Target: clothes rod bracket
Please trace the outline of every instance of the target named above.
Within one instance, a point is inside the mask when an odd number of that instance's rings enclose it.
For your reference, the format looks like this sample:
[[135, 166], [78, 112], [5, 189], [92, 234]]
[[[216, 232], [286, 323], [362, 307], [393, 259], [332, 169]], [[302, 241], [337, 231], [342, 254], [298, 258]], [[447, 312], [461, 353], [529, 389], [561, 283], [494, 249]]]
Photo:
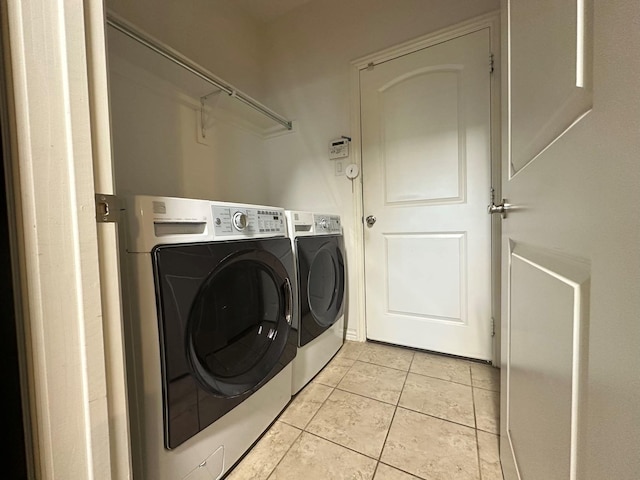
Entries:
[[208, 124], [205, 106], [205, 101], [213, 97], [216, 98], [220, 98], [219, 96], [222, 90], [216, 90], [204, 96], [200, 97], [200, 133], [203, 140], [206, 140], [206, 136], [207, 124]]

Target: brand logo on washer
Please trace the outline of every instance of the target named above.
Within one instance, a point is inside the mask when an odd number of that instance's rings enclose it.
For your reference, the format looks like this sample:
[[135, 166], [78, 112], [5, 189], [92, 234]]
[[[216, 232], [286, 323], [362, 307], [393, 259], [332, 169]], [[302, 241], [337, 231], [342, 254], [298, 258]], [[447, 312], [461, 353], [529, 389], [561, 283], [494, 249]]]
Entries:
[[152, 202], [153, 212], [155, 214], [166, 214], [166, 206], [165, 202], [159, 201], [154, 201]]

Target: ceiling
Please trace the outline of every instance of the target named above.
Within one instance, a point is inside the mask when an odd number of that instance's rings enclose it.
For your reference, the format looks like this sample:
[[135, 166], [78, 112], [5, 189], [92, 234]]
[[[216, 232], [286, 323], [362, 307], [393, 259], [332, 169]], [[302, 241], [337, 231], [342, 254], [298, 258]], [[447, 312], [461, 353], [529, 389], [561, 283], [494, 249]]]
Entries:
[[239, 7], [257, 20], [264, 23], [268, 23], [285, 14], [291, 10], [312, 0], [233, 0], [233, 4]]

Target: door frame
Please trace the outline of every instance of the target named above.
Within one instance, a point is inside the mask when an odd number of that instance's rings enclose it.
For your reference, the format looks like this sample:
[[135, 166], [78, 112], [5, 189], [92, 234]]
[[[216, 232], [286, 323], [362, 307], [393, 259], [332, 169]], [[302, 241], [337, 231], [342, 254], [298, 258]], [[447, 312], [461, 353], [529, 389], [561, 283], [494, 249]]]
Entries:
[[8, 101], [6, 116], [8, 132], [7, 151], [11, 177], [7, 177], [10, 213], [16, 223], [16, 260], [19, 282], [16, 303], [24, 323], [25, 374], [27, 387], [27, 409], [31, 420], [27, 434], [34, 478], [131, 478], [121, 321], [116, 229], [116, 224], [96, 224], [95, 193], [113, 194], [109, 113], [103, 1], [97, 0], [69, 0], [61, 3], [44, 0], [11, 0], [0, 7], [2, 30], [2, 56]]
[[[363, 171], [362, 164], [360, 81], [360, 71], [366, 69], [371, 63], [378, 64], [489, 27], [490, 35], [490, 48], [493, 55], [493, 73], [491, 77], [491, 178], [496, 197], [501, 199], [501, 129], [500, 50], [501, 46], [500, 25], [501, 11], [495, 11], [428, 34], [409, 41], [357, 59], [350, 62], [351, 132], [352, 161]], [[350, 301], [356, 302], [357, 323], [348, 327], [346, 334], [348, 339], [358, 341], [366, 341], [366, 320], [364, 254], [364, 207], [362, 174], [354, 182], [353, 195], [354, 241], [358, 254], [352, 257], [354, 261], [348, 266], [359, 280], [354, 288], [350, 288]], [[492, 312], [494, 337], [493, 342], [493, 364], [498, 365], [500, 358], [501, 280], [500, 259], [501, 219], [493, 215], [491, 228]], [[487, 192], [487, 206], [490, 200], [488, 187]], [[490, 67], [489, 57], [486, 68]]]

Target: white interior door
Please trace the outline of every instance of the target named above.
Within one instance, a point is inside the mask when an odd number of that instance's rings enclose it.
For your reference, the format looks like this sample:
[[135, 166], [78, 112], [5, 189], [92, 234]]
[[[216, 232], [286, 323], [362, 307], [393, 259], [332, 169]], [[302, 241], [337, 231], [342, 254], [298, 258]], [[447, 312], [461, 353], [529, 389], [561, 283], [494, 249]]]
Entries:
[[640, 470], [640, 416], [637, 404], [640, 397], [639, 315], [640, 263], [638, 254], [640, 189], [640, 58], [638, 54], [640, 14], [637, 0], [619, 0], [604, 2], [553, 0], [504, 0], [503, 7], [505, 40], [509, 58], [505, 90], [503, 195], [514, 207], [503, 221], [503, 295], [501, 457], [506, 479], [636, 479]]
[[364, 215], [375, 217], [375, 224], [365, 226], [366, 318], [368, 339], [480, 359], [491, 359], [491, 224], [486, 211], [491, 183], [490, 76], [490, 31], [486, 28], [379, 64], [360, 73]]

